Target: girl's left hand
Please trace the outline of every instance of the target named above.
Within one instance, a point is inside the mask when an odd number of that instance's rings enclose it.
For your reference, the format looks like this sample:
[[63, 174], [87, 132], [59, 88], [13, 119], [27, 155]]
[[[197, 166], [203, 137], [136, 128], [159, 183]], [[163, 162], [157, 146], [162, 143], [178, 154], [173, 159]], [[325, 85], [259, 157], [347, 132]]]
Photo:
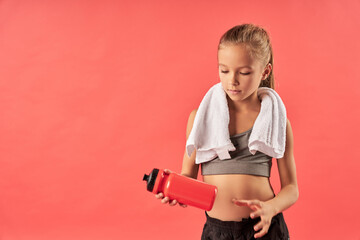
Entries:
[[234, 199], [232, 200], [236, 205], [241, 206], [246, 206], [252, 209], [254, 211], [249, 216], [253, 219], [259, 217], [261, 218], [261, 221], [254, 226], [254, 230], [257, 231], [261, 229], [261, 231], [257, 232], [253, 237], [258, 238], [263, 236], [268, 232], [271, 222], [272, 218], [275, 214], [276, 212], [272, 205], [266, 202], [261, 201], [257, 200], [240, 200]]

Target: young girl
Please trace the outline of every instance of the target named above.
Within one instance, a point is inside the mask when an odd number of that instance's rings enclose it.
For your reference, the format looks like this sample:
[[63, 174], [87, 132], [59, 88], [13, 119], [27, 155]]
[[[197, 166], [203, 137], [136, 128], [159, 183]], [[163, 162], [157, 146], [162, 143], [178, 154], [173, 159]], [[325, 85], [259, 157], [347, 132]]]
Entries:
[[[287, 118], [286, 129], [286, 144], [284, 154], [282, 158], [277, 159], [278, 170], [281, 182], [281, 191], [275, 195], [269, 180], [272, 158], [261, 152], [256, 152], [255, 156], [262, 160], [262, 169], [256, 169], [258, 165], [251, 161], [252, 154], [247, 150], [242, 152], [242, 158], [246, 163], [246, 169], [239, 169], [241, 166], [232, 165], [231, 173], [221, 161], [217, 158], [211, 161], [200, 164], [204, 182], [217, 186], [218, 191], [212, 210], [205, 212], [207, 221], [204, 225], [201, 239], [289, 239], [289, 233], [282, 212], [296, 202], [299, 194], [297, 185], [296, 170], [293, 152], [293, 139], [292, 128]], [[254, 123], [260, 111], [261, 104], [257, 94], [258, 87], [266, 87], [274, 89], [273, 60], [273, 53], [268, 34], [263, 28], [250, 24], [241, 24], [230, 29], [221, 37], [218, 47], [218, 65], [221, 84], [226, 94], [229, 111], [229, 133], [232, 140], [246, 145]], [[195, 150], [189, 158], [185, 150], [181, 174], [196, 179], [198, 175], [199, 164], [195, 163], [196, 154]], [[197, 108], [190, 113], [186, 131], [186, 138], [188, 138], [192, 128], [197, 110]], [[160, 199], [162, 203], [168, 203], [172, 206], [177, 205], [177, 200], [169, 200], [160, 193], [155, 196]], [[220, 165], [211, 166], [216, 160]], [[221, 169], [213, 167], [222, 165]], [[179, 203], [183, 207], [187, 206]]]

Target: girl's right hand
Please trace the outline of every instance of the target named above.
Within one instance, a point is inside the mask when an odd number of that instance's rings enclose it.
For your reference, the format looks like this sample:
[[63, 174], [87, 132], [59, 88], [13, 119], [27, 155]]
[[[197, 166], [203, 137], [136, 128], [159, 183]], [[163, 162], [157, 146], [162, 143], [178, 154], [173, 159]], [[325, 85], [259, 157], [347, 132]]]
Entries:
[[[169, 206], [174, 206], [178, 203], [179, 205], [180, 206], [185, 208], [186, 206], [187, 208], [187, 205], [180, 203], [176, 202], [178, 201], [175, 199], [171, 201], [170, 201], [169, 197], [164, 197], [164, 194], [161, 192], [155, 195], [155, 197], [159, 199], [161, 199], [161, 203], [165, 204], [169, 203]], [[166, 169], [164, 169], [164, 172], [168, 174], [172, 173], [171, 172], [170, 170]]]

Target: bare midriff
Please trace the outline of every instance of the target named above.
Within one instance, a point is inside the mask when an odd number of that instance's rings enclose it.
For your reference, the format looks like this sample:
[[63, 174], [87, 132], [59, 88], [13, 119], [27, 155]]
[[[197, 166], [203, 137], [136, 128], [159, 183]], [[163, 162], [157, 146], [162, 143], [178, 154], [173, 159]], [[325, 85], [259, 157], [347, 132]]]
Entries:
[[239, 206], [233, 203], [231, 199], [248, 200], [253, 200], [255, 199], [265, 201], [272, 199], [275, 195], [270, 183], [269, 178], [267, 177], [239, 174], [228, 174], [224, 175], [203, 175], [203, 181], [210, 184], [215, 185], [218, 189], [217, 195], [212, 210], [207, 212], [210, 217], [216, 218], [225, 221], [240, 221], [244, 218], [248, 218], [253, 210], [245, 206]]

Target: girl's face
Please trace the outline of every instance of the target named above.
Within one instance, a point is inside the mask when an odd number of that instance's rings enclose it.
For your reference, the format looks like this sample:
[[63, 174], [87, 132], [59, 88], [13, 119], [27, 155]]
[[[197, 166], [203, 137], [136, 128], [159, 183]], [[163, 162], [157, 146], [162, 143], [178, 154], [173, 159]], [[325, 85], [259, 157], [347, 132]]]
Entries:
[[255, 93], [257, 97], [257, 89], [260, 84], [261, 80], [265, 79], [270, 72], [265, 70], [260, 61], [255, 60], [257, 59], [252, 58], [245, 46], [246, 45], [240, 44], [242, 45], [225, 45], [220, 48], [218, 52], [218, 59], [219, 75], [223, 88], [229, 97], [234, 101], [239, 101], [244, 100]]

